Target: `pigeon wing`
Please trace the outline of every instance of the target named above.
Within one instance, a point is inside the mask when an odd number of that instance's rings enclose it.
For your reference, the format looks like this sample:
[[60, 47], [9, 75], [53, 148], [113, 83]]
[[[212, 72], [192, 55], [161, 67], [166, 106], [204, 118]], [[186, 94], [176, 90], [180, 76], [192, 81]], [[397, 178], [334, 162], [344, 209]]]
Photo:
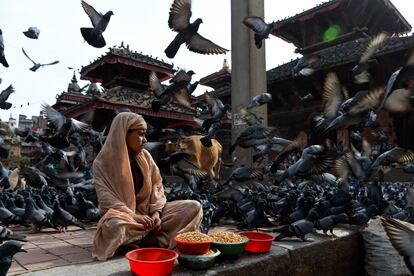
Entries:
[[53, 125], [58, 129], [56, 130], [60, 130], [66, 120], [66, 117], [62, 114], [47, 104], [42, 104], [41, 107], [42, 107], [42, 111], [46, 114], [47, 119], [53, 123]]
[[84, 10], [89, 17], [92, 23], [93, 27], [96, 27], [99, 23], [102, 17], [102, 14], [98, 13], [92, 6], [88, 4], [84, 1], [82, 0], [81, 3], [82, 6]]
[[53, 65], [59, 63], [59, 62], [57, 59], [56, 61], [49, 63], [45, 64], [41, 64], [41, 66]]
[[343, 99], [341, 91], [341, 85], [338, 78], [336, 74], [332, 72], [331, 72], [326, 75], [324, 86], [322, 98], [325, 103], [324, 110], [324, 115], [329, 118], [335, 117], [340, 106]]
[[89, 127], [89, 125], [78, 120], [71, 118], [72, 123], [71, 126], [71, 130], [74, 131], [84, 131], [88, 129]]
[[377, 51], [377, 50], [383, 46], [389, 37], [390, 36], [386, 33], [382, 32], [377, 35], [369, 42], [367, 47], [362, 55], [360, 59], [360, 63], [363, 63], [368, 61]]
[[23, 47], [22, 50], [22, 51], [25, 56], [34, 64], [35, 64], [37, 63], [33, 61], [28, 55], [25, 51]]
[[190, 23], [189, 22], [191, 15], [192, 15], [191, 10], [191, 0], [174, 0], [174, 1], [170, 9], [168, 22], [169, 28], [177, 32], [187, 29]]
[[247, 16], [243, 21], [244, 25], [251, 29], [256, 33], [261, 33], [265, 32], [268, 27], [268, 23], [267, 25], [262, 18], [257, 16]]
[[379, 87], [371, 90], [359, 99], [355, 104], [351, 106], [348, 112], [349, 114], [354, 115], [367, 110], [370, 108], [375, 109], [379, 106], [382, 101], [382, 97], [384, 96], [384, 91], [385, 91], [384, 87]]
[[220, 46], [205, 38], [198, 34], [196, 34], [192, 36], [192, 37], [186, 44], [187, 48], [191, 51], [202, 54], [223, 54], [227, 52], [228, 50]]
[[150, 87], [154, 92], [157, 98], [158, 98], [163, 94], [164, 90], [162, 86], [160, 81], [155, 72], [152, 71], [149, 76], [149, 83]]
[[414, 254], [414, 225], [406, 222], [401, 221], [391, 218], [381, 218], [382, 224], [392, 244], [403, 257], [413, 258]]

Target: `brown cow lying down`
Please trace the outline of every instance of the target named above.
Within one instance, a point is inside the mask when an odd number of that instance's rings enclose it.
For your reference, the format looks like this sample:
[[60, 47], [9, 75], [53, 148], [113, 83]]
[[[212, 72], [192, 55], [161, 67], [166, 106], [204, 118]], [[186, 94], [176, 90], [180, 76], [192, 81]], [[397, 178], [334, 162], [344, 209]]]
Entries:
[[195, 164], [198, 168], [207, 172], [213, 180], [218, 181], [219, 177], [221, 162], [222, 145], [215, 139], [211, 139], [212, 143], [212, 147], [204, 147], [201, 143], [200, 138], [205, 137], [200, 135], [191, 135], [193, 136], [184, 137], [176, 143], [166, 143], [165, 148], [166, 153], [170, 154], [177, 151], [181, 151], [185, 153], [188, 160]]

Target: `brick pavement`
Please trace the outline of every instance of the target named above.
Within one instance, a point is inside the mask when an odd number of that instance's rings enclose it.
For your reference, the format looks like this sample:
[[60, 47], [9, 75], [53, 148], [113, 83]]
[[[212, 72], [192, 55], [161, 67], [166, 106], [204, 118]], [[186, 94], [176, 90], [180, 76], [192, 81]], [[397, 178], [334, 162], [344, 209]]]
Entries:
[[[70, 226], [66, 233], [60, 233], [53, 229], [44, 228], [41, 233], [29, 234], [29, 229], [22, 227], [10, 227], [14, 232], [27, 235], [28, 242], [25, 242], [23, 246], [28, 252], [19, 253], [15, 255], [12, 265], [9, 271], [8, 275], [17, 275], [33, 271], [37, 271], [60, 266], [83, 263], [94, 262], [91, 256], [91, 250], [93, 237], [96, 230], [96, 225], [89, 225], [84, 231], [74, 226]], [[234, 227], [230, 226], [218, 226], [211, 228], [217, 231], [232, 230], [238, 230]]]
[[90, 225], [84, 231], [74, 226], [69, 227], [66, 233], [60, 233], [53, 229], [42, 229], [42, 233], [29, 234], [27, 229], [22, 227], [16, 228], [10, 227], [14, 232], [26, 234], [28, 242], [25, 242], [23, 246], [28, 252], [26, 253], [19, 253], [15, 255], [12, 265], [9, 271], [8, 275], [17, 275], [28, 272], [66, 265], [93, 262], [91, 255], [92, 240], [96, 229], [96, 225]]

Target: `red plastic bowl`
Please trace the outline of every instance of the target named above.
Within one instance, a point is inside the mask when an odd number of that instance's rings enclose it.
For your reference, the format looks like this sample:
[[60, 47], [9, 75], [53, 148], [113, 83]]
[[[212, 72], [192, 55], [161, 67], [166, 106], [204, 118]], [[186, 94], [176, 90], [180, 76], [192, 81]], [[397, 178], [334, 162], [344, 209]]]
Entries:
[[254, 253], [262, 253], [269, 252], [271, 247], [272, 242], [275, 238], [275, 237], [269, 234], [261, 232], [247, 231], [245, 232], [241, 232], [238, 234], [248, 237], [249, 241], [245, 247], [245, 251], [251, 252]]
[[211, 243], [210, 241], [202, 242], [191, 242], [181, 241], [174, 238], [174, 240], [177, 244], [179, 252], [180, 252], [187, 255], [202, 255], [208, 252], [210, 248]]
[[171, 250], [159, 248], [142, 248], [131, 251], [126, 254], [126, 257], [129, 261], [131, 270], [134, 275], [147, 276], [153, 275], [162, 276], [171, 274], [173, 270], [175, 260], [178, 258], [179, 254], [176, 252]]

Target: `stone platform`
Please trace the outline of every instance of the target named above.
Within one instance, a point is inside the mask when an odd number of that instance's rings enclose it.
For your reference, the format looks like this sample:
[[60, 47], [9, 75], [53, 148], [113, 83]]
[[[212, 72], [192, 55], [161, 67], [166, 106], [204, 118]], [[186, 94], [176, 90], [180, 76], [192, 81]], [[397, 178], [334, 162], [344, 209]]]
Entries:
[[[312, 242], [304, 242], [294, 238], [278, 242], [274, 242], [270, 252], [265, 254], [256, 254], [244, 253], [242, 257], [235, 261], [221, 261], [207, 271], [189, 271], [176, 264], [173, 275], [255, 275], [364, 275], [364, 266], [363, 249], [361, 236], [355, 228], [340, 228], [334, 232], [338, 236], [333, 238], [318, 232], [308, 235]], [[76, 230], [72, 228], [68, 233], [57, 233], [53, 231], [28, 236], [29, 242], [24, 244], [29, 253], [20, 253], [16, 255], [8, 275], [17, 275], [21, 274], [30, 275], [72, 275], [81, 274], [82, 276], [93, 275], [131, 275], [128, 262], [122, 255], [105, 262], [94, 261], [91, 257], [91, 247], [93, 234], [96, 228], [92, 226], [84, 230]], [[231, 227], [218, 227], [213, 230], [236, 230]], [[261, 229], [265, 231], [270, 229]]]

